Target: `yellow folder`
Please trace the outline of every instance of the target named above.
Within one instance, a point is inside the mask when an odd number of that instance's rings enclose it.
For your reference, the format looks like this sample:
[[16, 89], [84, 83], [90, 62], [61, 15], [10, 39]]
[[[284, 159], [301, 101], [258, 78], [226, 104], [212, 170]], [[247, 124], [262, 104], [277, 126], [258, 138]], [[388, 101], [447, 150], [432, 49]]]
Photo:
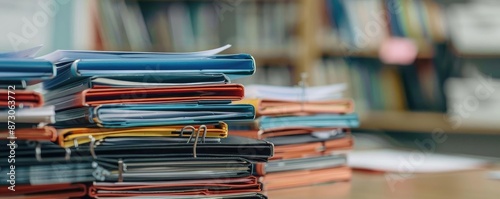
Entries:
[[[75, 146], [75, 143], [80, 144], [90, 143], [91, 139], [90, 135], [96, 140], [101, 140], [105, 138], [116, 137], [180, 137], [181, 131], [186, 126], [152, 126], [148, 127], [122, 128], [76, 128], [58, 129], [58, 144], [63, 147], [70, 147]], [[207, 127], [206, 136], [208, 138], [226, 138], [228, 133], [228, 128], [227, 124], [223, 122], [219, 122], [218, 124], [204, 125]], [[192, 129], [186, 128], [183, 133], [182, 137], [189, 137], [192, 133]], [[200, 125], [192, 125], [196, 130], [194, 131], [198, 132]], [[203, 128], [199, 135], [202, 136]]]

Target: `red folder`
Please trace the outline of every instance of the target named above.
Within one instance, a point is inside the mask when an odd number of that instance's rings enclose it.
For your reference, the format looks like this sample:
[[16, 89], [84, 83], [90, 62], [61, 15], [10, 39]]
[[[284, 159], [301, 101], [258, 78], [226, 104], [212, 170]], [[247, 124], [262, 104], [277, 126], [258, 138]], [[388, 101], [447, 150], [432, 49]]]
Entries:
[[10, 107], [8, 106], [13, 105], [17, 107], [23, 106], [24, 107], [39, 107], [43, 105], [43, 99], [42, 95], [34, 91], [26, 90], [13, 90], [9, 91], [4, 89], [0, 89], [0, 108]]

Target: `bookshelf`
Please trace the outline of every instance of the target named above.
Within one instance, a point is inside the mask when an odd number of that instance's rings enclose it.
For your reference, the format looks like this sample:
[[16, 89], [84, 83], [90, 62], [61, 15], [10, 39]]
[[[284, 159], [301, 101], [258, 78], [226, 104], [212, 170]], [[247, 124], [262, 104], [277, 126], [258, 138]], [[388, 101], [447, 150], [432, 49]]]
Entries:
[[[298, 21], [299, 33], [299, 41], [302, 47], [300, 49], [299, 58], [297, 61], [297, 65], [298, 69], [295, 74], [295, 78], [296, 82], [300, 81], [300, 75], [303, 73], [312, 74], [312, 67], [320, 52], [316, 45], [316, 31], [318, 28], [316, 11], [319, 10], [319, 1], [300, 0], [299, 7], [300, 5], [300, 20]], [[310, 81], [311, 77], [306, 80]]]
[[[377, 51], [367, 51], [349, 52], [337, 49], [321, 49], [322, 55], [324, 55], [332, 57], [338, 57], [347, 56], [354, 57], [369, 58], [378, 59], [379, 55]], [[432, 53], [424, 52], [419, 52], [417, 55], [417, 59], [432, 59], [433, 57]]]
[[[342, 33], [339, 29], [345, 30], [347, 26], [333, 27], [332, 23], [339, 24], [345, 22], [337, 19], [337, 15], [331, 15], [332, 4], [341, 2], [337, 0], [193, 0], [187, 1], [173, 0], [165, 1], [143, 0], [118, 0], [105, 3], [98, 1], [93, 3], [100, 18], [109, 18], [102, 23], [98, 24], [97, 49], [110, 50], [177, 51], [202, 50], [217, 47], [230, 42], [233, 46], [227, 53], [248, 53], [254, 56], [258, 67], [256, 75], [267, 73], [262, 77], [239, 83], [253, 83], [281, 85], [297, 85], [303, 72], [309, 74], [308, 85], [317, 85], [319, 77], [328, 80], [329, 76], [318, 77], [314, 74], [330, 74], [319, 69], [327, 63], [341, 59], [347, 60], [343, 70], [355, 68], [363, 70], [356, 72], [360, 81], [367, 78], [378, 79], [369, 81], [382, 81], [380, 77], [382, 73], [371, 69], [382, 70], [385, 76], [397, 74], [396, 80], [380, 82], [377, 88], [362, 88], [374, 82], [349, 83], [354, 89], [347, 95], [354, 98], [361, 109], [361, 128], [366, 129], [417, 132], [430, 132], [434, 128], [439, 127], [451, 132], [470, 133], [478, 132], [491, 133], [500, 128], [465, 127], [454, 129], [444, 120], [446, 108], [443, 87], [444, 81], [448, 76], [449, 61], [459, 55], [450, 43], [445, 30], [446, 23], [442, 12], [436, 1], [373, 0], [355, 1], [343, 1], [345, 16], [350, 17], [349, 22], [353, 23], [353, 17], [362, 24], [370, 24], [374, 18], [383, 26], [382, 33], [374, 36], [366, 47], [354, 50], [345, 48], [345, 43], [350, 41], [349, 34]], [[413, 39], [419, 48], [415, 63], [410, 66], [387, 65], [380, 62], [377, 45], [383, 40], [392, 37], [404, 37]], [[128, 20], [139, 17], [145, 21], [143, 25], [149, 32], [132, 31], [134, 27], [124, 27], [113, 30], [109, 27], [120, 27], [120, 24], [106, 23], [113, 19], [120, 19], [120, 16]], [[191, 21], [175, 21], [175, 15], [161, 16], [172, 5], [177, 6], [175, 11], [184, 10], [178, 15], [190, 17]], [[173, 24], [186, 23], [192, 26], [179, 32], [173, 31]], [[407, 15], [389, 12], [389, 5], [398, 5]], [[150, 39], [146, 45], [133, 45], [142, 44], [140, 39], [130, 39], [130, 35], [146, 37]], [[127, 42], [121, 43], [116, 38], [107, 43], [101, 43], [116, 34]], [[186, 43], [167, 39], [176, 35]], [[412, 104], [420, 98], [425, 98], [425, 104]], [[396, 85], [395, 90], [385, 91], [387, 85]], [[376, 90], [386, 92], [378, 96], [371, 96]], [[394, 95], [401, 96], [398, 102], [389, 98]], [[102, 8], [115, 8], [112, 13]], [[420, 87], [418, 91], [413, 91], [413, 86]], [[352, 77], [353, 72], [349, 71], [346, 76]], [[372, 17], [365, 13], [376, 12]], [[436, 77], [429, 81], [428, 75]], [[161, 27], [170, 30], [161, 32]], [[219, 10], [210, 10], [217, 6]], [[391, 19], [404, 20], [395, 22]], [[203, 25], [209, 23], [214, 27]], [[416, 124], [413, 120], [422, 121]], [[398, 103], [393, 107], [390, 103]], [[472, 55], [477, 58], [482, 55]], [[352, 63], [360, 65], [353, 67]], [[428, 104], [438, 104], [437, 107]], [[286, 80], [274, 81], [281, 78]]]

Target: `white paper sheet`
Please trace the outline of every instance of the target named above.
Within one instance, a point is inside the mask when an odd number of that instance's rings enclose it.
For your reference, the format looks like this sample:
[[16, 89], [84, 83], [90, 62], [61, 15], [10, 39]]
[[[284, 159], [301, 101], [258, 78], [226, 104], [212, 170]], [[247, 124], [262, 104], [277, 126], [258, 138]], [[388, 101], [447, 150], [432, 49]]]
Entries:
[[212, 56], [221, 52], [231, 47], [228, 43], [227, 45], [214, 49], [203, 51], [194, 52], [174, 53], [148, 52], [139, 52], [117, 51], [90, 51], [68, 50], [58, 50], [43, 56], [37, 58], [39, 59], [44, 59], [53, 62], [65, 61], [69, 61], [79, 59], [109, 59], [132, 58], [171, 58], [184, 58], [205, 57]]
[[40, 45], [35, 47], [23, 50], [16, 51], [10, 52], [0, 52], [0, 58], [30, 58], [35, 56], [37, 52], [41, 49], [42, 45]]
[[[55, 123], [55, 115], [54, 106], [45, 106], [47, 107], [27, 108], [17, 108], [16, 110], [15, 117], [15, 122], [18, 123]], [[0, 122], [7, 122], [8, 111], [0, 111]]]
[[311, 87], [308, 87], [304, 89], [300, 87], [268, 86], [266, 85], [253, 85], [245, 86], [245, 98], [255, 98], [275, 100], [296, 101], [318, 101], [327, 100], [338, 99], [343, 97], [342, 92], [346, 90], [347, 87], [346, 84], [334, 84], [334, 85]]
[[460, 156], [448, 155], [432, 153], [423, 153], [417, 150], [413, 151], [409, 151], [389, 149], [376, 149], [378, 150], [353, 151], [348, 154], [348, 164], [353, 168], [390, 172], [407, 173], [428, 173], [447, 172], [477, 169], [489, 165], [486, 160]]

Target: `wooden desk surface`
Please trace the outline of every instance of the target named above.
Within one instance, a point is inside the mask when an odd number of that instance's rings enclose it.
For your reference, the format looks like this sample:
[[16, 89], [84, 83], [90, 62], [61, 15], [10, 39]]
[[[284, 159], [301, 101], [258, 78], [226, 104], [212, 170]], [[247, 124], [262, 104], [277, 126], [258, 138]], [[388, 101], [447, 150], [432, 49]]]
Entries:
[[487, 178], [488, 170], [478, 170], [453, 173], [431, 174], [416, 174], [412, 177], [396, 184], [393, 191], [387, 182], [385, 174], [379, 174], [355, 172], [352, 181], [304, 187], [292, 189], [286, 189], [266, 192], [270, 199], [324, 199], [345, 199], [349, 198], [354, 199], [446, 199], [496, 199], [500, 198], [500, 180], [494, 180]]

